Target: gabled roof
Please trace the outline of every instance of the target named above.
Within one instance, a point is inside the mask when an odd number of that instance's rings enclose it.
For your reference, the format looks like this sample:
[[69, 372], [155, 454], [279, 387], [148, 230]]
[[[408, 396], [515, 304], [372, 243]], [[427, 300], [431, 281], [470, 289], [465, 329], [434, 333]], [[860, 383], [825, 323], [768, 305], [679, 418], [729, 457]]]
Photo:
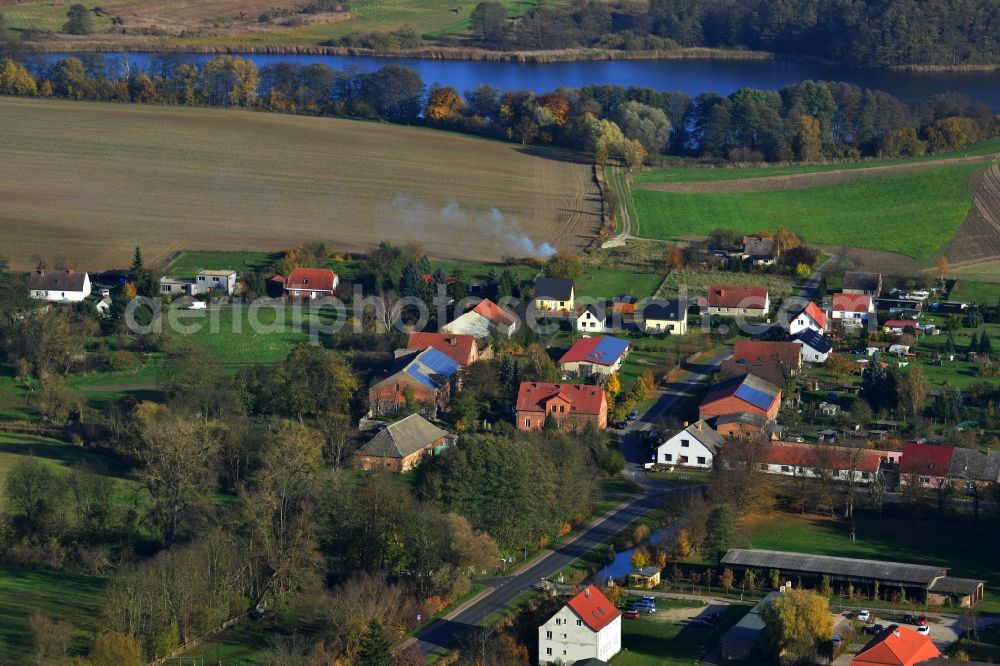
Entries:
[[775, 240], [772, 238], [766, 238], [752, 237], [748, 236], [743, 238], [744, 253], [748, 255], [752, 258], [771, 258], [775, 256]]
[[805, 329], [791, 338], [793, 342], [803, 345], [821, 354], [829, 353], [833, 348], [833, 342], [813, 329]]
[[714, 455], [719, 452], [724, 441], [723, 437], [703, 420], [699, 420], [686, 428], [678, 434], [686, 433], [692, 438], [699, 442]]
[[852, 660], [851, 666], [912, 666], [924, 660], [939, 657], [940, 653], [928, 636], [920, 634], [906, 627], [891, 625], [866, 645]]
[[871, 295], [865, 294], [852, 294], [838, 293], [833, 295], [832, 302], [832, 310], [836, 312], [866, 313], [871, 311], [872, 303]]
[[583, 621], [585, 625], [593, 631], [599, 632], [622, 614], [609, 599], [595, 585], [588, 585], [585, 589], [568, 601], [567, 606]]
[[324, 268], [295, 268], [286, 279], [286, 289], [293, 290], [333, 291], [337, 276], [332, 270]]
[[745, 412], [720, 415], [713, 420], [713, 426], [717, 429], [723, 426], [731, 424], [743, 424], [763, 428], [767, 425], [767, 419], [758, 415]]
[[629, 348], [629, 341], [611, 336], [598, 336], [589, 338], [582, 338], [574, 343], [558, 362], [561, 363], [583, 362], [606, 366], [614, 366], [622, 356], [626, 354]]
[[535, 299], [544, 298], [550, 300], [567, 301], [571, 299], [573, 291], [573, 281], [568, 279], [545, 277], [541, 277], [536, 280], [535, 285]]
[[563, 384], [536, 382], [522, 382], [519, 388], [516, 404], [516, 411], [544, 411], [546, 402], [552, 398], [560, 396], [571, 404], [571, 412], [581, 414], [598, 415], [606, 404], [605, 393], [603, 387], [579, 384]]
[[851, 271], [847, 271], [844, 276], [843, 287], [845, 289], [875, 293], [879, 291], [881, 287], [881, 274], [877, 273], [872, 273]]
[[948, 476], [954, 451], [954, 447], [929, 444], [905, 443], [903, 449], [900, 464], [900, 474], [916, 474], [939, 477]]
[[780, 395], [780, 390], [776, 385], [749, 374], [741, 378], [737, 377], [718, 384], [711, 388], [702, 401], [700, 405], [706, 405], [730, 397], [735, 397], [763, 411], [768, 411]]
[[768, 289], [764, 287], [723, 285], [712, 285], [709, 290], [708, 301], [709, 307], [760, 309], [768, 298]]
[[78, 272], [72, 269], [68, 269], [56, 271], [50, 271], [43, 269], [35, 269], [29, 276], [29, 289], [39, 291], [68, 291], [79, 292], [84, 290], [84, 284], [87, 276], [87, 272]]
[[436, 391], [445, 386], [450, 378], [456, 374], [460, 368], [459, 364], [446, 355], [438, 351], [431, 346], [422, 351], [406, 356], [388, 373], [388, 377], [403, 374], [427, 388]]
[[942, 567], [873, 560], [758, 549], [730, 549], [720, 562], [725, 565], [734, 565], [758, 568], [775, 568], [786, 573], [795, 572], [811, 572], [836, 576], [846, 576], [856, 578], [875, 578], [885, 582], [929, 585], [938, 578], [947, 575], [947, 569]]
[[811, 301], [807, 306], [793, 317], [793, 319], [803, 315], [812, 320], [819, 328], [823, 329], [827, 328], [828, 320], [827, 316], [817, 304]]
[[779, 362], [771, 359], [763, 360], [751, 363], [736, 361], [728, 358], [720, 363], [719, 380], [723, 381], [751, 374], [779, 387], [785, 387], [790, 382], [790, 369]]
[[404, 458], [423, 449], [448, 435], [446, 431], [435, 426], [418, 414], [412, 414], [384, 428], [365, 444], [361, 448], [359, 452], [364, 455], [397, 458]]
[[950, 475], [970, 480], [996, 482], [1000, 481], [1000, 453], [993, 451], [982, 451], [964, 448], [954, 448], [949, 470]]
[[801, 347], [793, 342], [784, 342], [753, 340], [739, 340], [734, 344], [733, 359], [737, 361], [743, 361], [751, 363], [763, 360], [775, 360], [792, 369], [800, 367], [801, 361]]
[[471, 310], [482, 316], [489, 321], [491, 325], [496, 326], [504, 325], [509, 326], [516, 323], [517, 317], [512, 313], [500, 307], [500, 306], [488, 299], [484, 299]]
[[606, 319], [606, 313], [603, 305], [595, 303], [591, 303], [579, 310], [578, 318], [582, 318], [587, 312], [594, 318], [603, 321]]
[[643, 319], [657, 321], [680, 321], [686, 318], [687, 312], [687, 306], [679, 300], [665, 300], [657, 299], [648, 301], [644, 307], [642, 313]]
[[467, 365], [475, 361], [478, 357], [475, 337], [471, 335], [461, 334], [421, 332], [411, 332], [408, 337], [407, 348], [420, 350], [431, 347], [443, 353], [460, 365]]
[[881, 456], [875, 451], [861, 451], [856, 460], [852, 460], [853, 450], [843, 447], [787, 442], [771, 444], [764, 452], [761, 458], [762, 462], [774, 465], [782, 465], [812, 469], [821, 466], [840, 471], [849, 471], [852, 467], [858, 472], [876, 473], [880, 470]]

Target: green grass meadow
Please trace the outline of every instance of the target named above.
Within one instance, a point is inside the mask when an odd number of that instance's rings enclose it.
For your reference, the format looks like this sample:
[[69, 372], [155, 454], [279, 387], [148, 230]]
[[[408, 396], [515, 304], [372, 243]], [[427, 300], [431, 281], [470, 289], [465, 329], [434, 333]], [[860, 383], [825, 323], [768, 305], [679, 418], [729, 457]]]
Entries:
[[669, 599], [657, 603], [658, 613], [649, 615], [644, 614], [637, 620], [622, 619], [622, 652], [612, 659], [612, 666], [686, 666], [699, 663], [718, 642], [726, 631], [740, 620], [749, 611], [750, 605], [735, 605], [725, 608], [718, 623], [713, 627], [692, 627], [681, 621], [662, 620], [657, 617], [666, 609], [677, 606], [667, 603]]
[[264, 252], [248, 251], [184, 251], [169, 261], [163, 269], [163, 274], [177, 278], [192, 278], [200, 269], [217, 270], [234, 270], [241, 272], [265, 267], [277, 258], [274, 254]]
[[744, 233], [785, 226], [799, 234], [810, 243], [867, 248], [904, 254], [918, 260], [927, 260], [941, 250], [964, 221], [970, 206], [969, 179], [983, 164], [960, 164], [951, 166], [812, 188], [730, 194], [676, 193], [637, 189], [633, 191], [642, 236], [663, 239], [703, 236], [720, 227]]

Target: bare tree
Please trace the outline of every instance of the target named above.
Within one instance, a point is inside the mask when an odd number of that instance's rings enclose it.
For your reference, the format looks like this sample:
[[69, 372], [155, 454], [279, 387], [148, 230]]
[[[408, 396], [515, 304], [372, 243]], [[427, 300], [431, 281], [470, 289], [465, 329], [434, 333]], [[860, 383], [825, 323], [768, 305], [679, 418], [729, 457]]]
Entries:
[[711, 486], [710, 493], [715, 503], [727, 503], [740, 515], [773, 505], [774, 499], [774, 486], [765, 469], [762, 469], [764, 455], [771, 443], [764, 436], [754, 438], [729, 440], [725, 446], [725, 451], [718, 473]]

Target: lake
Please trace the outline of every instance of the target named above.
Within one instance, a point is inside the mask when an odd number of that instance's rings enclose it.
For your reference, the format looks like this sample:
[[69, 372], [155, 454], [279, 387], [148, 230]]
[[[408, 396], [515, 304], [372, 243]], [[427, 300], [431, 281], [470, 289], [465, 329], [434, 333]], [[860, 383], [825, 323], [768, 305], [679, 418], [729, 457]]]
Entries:
[[[714, 92], [725, 95], [743, 87], [777, 89], [787, 84], [807, 80], [847, 81], [861, 87], [883, 90], [908, 103], [918, 102], [936, 93], [952, 90], [965, 93], [975, 101], [983, 102], [995, 111], [1000, 111], [1000, 72], [904, 72], [855, 68], [817, 63], [782, 60], [629, 60], [577, 61], [536, 64], [407, 58], [286, 54], [248, 54], [241, 56], [252, 60], [260, 67], [279, 62], [303, 64], [323, 63], [337, 69], [357, 68], [369, 71], [392, 63], [414, 68], [427, 84], [437, 83], [452, 86], [461, 92], [485, 83], [503, 90], [549, 91], [561, 87], [579, 87], [592, 84], [614, 84], [683, 92], [693, 96], [703, 92]], [[101, 54], [118, 69], [126, 60], [132, 67], [146, 68], [160, 60], [202, 61], [214, 56], [203, 54], [175, 54], [117, 53], [80, 55], [63, 53], [28, 56], [41, 63], [70, 55], [86, 58]]]

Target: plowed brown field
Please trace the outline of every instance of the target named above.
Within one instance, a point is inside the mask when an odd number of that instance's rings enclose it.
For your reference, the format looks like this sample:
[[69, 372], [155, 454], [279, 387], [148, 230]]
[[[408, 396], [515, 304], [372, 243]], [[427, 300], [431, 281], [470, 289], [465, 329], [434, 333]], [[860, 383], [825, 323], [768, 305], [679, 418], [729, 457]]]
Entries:
[[513, 145], [424, 129], [344, 120], [237, 111], [0, 98], [0, 250], [15, 268], [31, 268], [35, 256], [91, 270], [126, 265], [137, 243], [152, 263], [179, 249], [240, 249], [279, 250], [312, 240], [324, 240], [344, 249], [366, 249], [384, 240], [421, 243], [434, 257], [488, 259], [544, 253], [546, 244], [569, 249], [585, 245], [597, 231], [599, 218], [588, 165], [550, 155], [529, 154]]

